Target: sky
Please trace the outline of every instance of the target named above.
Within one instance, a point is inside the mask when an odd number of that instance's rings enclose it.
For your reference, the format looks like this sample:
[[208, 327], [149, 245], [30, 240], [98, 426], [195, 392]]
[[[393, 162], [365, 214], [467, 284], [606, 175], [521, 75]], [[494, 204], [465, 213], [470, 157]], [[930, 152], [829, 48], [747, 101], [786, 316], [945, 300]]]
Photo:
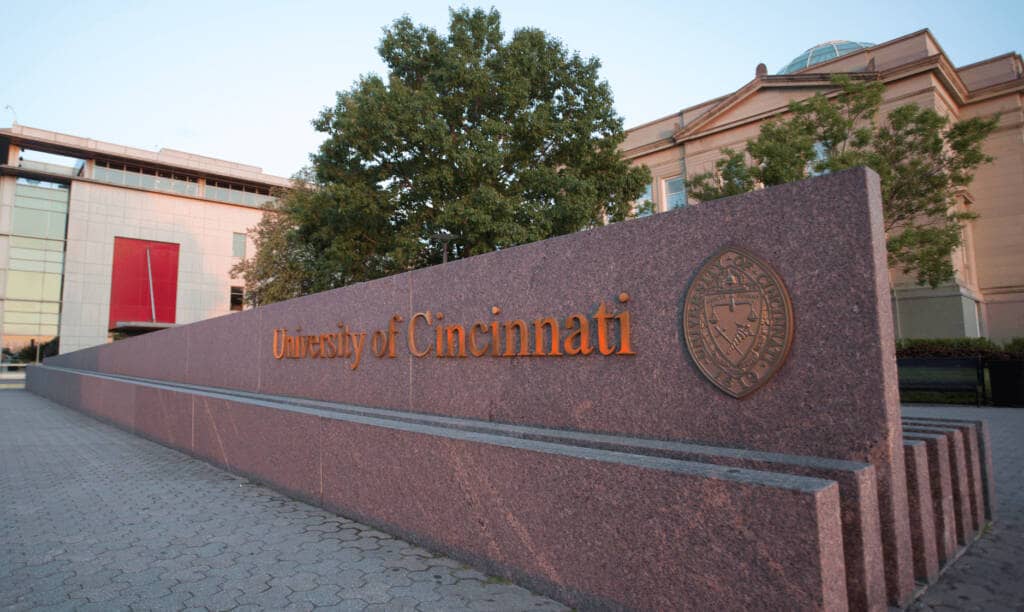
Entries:
[[[360, 75], [386, 72], [375, 50], [384, 28], [403, 15], [444, 32], [451, 2], [393, 2], [214, 0], [196, 2], [0, 0], [0, 23], [5, 59], [0, 65], [0, 128], [16, 123], [155, 151], [165, 147], [262, 167], [268, 173], [289, 177], [306, 165], [322, 139], [309, 123], [322, 109], [334, 103], [337, 92], [351, 89]], [[753, 78], [756, 65], [763, 61], [772, 74], [815, 43], [837, 39], [879, 43], [928, 27], [957, 67], [1011, 51], [1024, 52], [1024, 1], [803, 1], [799, 2], [579, 1], [523, 1], [468, 4], [499, 9], [506, 35], [526, 26], [542, 29], [585, 57], [597, 56], [627, 129], [735, 90]]]

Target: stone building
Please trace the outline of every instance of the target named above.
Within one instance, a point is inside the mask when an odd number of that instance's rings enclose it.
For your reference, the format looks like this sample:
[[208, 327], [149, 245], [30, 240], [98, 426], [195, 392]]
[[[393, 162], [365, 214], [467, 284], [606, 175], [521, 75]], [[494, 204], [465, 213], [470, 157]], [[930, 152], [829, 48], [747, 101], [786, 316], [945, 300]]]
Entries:
[[[245, 231], [257, 224], [273, 187], [287, 187], [289, 180], [263, 173], [260, 168], [167, 149], [154, 152], [16, 125], [0, 131], [0, 333], [4, 350], [13, 351], [60, 336], [60, 352], [67, 352], [107, 342], [116, 333], [131, 334], [205, 319], [242, 309], [242, 282], [230, 278], [229, 269], [252, 248]], [[33, 157], [52, 160], [54, 155], [68, 164], [33, 161]]]
[[1024, 75], [1021, 55], [1013, 52], [957, 68], [928, 30], [922, 30], [881, 44], [835, 41], [815, 46], [793, 60], [777, 74], [771, 75], [761, 65], [752, 80], [735, 91], [628, 130], [621, 152], [634, 163], [649, 166], [654, 179], [647, 195], [659, 212], [688, 204], [685, 177], [711, 170], [724, 146], [742, 150], [747, 140], [757, 136], [762, 121], [785, 113], [788, 101], [834, 90], [829, 78], [836, 73], [872, 74], [887, 85], [881, 115], [908, 102], [933, 109], [955, 120], [1000, 115], [999, 125], [985, 144], [985, 151], [996, 160], [978, 169], [973, 183], [960, 196], [960, 204], [980, 216], [966, 228], [963, 247], [955, 254], [956, 281], [935, 289], [917, 286], [912, 278], [893, 272], [896, 330], [901, 337], [962, 337], [987, 336], [999, 340], [1024, 335]]

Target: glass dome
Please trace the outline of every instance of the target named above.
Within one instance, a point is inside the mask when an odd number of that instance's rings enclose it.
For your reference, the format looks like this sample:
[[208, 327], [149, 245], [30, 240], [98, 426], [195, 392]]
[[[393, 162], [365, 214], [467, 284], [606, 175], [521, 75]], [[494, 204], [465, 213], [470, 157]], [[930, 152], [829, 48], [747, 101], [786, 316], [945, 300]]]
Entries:
[[790, 74], [822, 62], [834, 59], [843, 55], [873, 46], [873, 43], [836, 40], [818, 44], [802, 53], [794, 59], [784, 68], [777, 73], [781, 75]]

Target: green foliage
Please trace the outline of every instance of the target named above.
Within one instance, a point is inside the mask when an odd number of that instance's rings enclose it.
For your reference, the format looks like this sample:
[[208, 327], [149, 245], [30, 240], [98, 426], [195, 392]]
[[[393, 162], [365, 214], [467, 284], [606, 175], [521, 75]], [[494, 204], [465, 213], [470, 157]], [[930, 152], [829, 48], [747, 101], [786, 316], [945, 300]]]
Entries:
[[1014, 338], [1004, 345], [1004, 351], [1009, 359], [1024, 360], [1024, 337], [1018, 337]]
[[655, 213], [656, 210], [654, 202], [648, 199], [635, 203], [635, 207], [634, 212], [635, 216], [647, 216]]
[[38, 349], [38, 356], [40, 360], [57, 355], [59, 351], [59, 337], [55, 337], [39, 345], [32, 343], [26, 345], [13, 354], [13, 361], [23, 363], [35, 363], [37, 356], [37, 347]]
[[896, 341], [897, 358], [968, 358], [979, 357], [987, 359], [999, 359], [1005, 357], [1005, 350], [996, 343], [987, 338], [944, 338], [940, 339], [904, 339]]
[[935, 111], [912, 104], [895, 108], [880, 125], [875, 123], [884, 91], [884, 83], [838, 75], [832, 78], [840, 92], [832, 99], [821, 94], [790, 103], [788, 117], [764, 122], [758, 137], [747, 142], [748, 165], [744, 154], [725, 148], [713, 171], [689, 178], [689, 194], [700, 202], [801, 179], [810, 176], [864, 165], [880, 174], [889, 265], [916, 276], [918, 282], [934, 287], [953, 278], [952, 251], [961, 244], [962, 225], [977, 215], [955, 208], [955, 193], [970, 183], [978, 166], [992, 160], [981, 151], [984, 140], [995, 128], [999, 118], [963, 120], [954, 124]]
[[255, 231], [258, 255], [236, 267], [235, 273], [244, 277], [251, 302], [265, 303], [441, 262], [443, 256], [441, 235], [450, 235], [449, 258], [455, 259], [568, 233], [632, 216], [632, 202], [642, 194], [651, 177], [646, 168], [632, 168], [617, 150], [625, 136], [621, 118], [614, 113], [609, 85], [599, 79], [599, 60], [582, 58], [540, 30], [522, 28], [506, 39], [497, 10], [452, 10], [447, 34], [400, 18], [385, 30], [378, 51], [388, 68], [387, 76], [365, 75], [314, 120], [313, 126], [327, 137], [312, 158], [310, 188], [286, 197]]
[[308, 181], [307, 175], [304, 180], [297, 180], [291, 190], [276, 193], [277, 200], [269, 205], [259, 224], [249, 230], [256, 247], [254, 255], [239, 262], [231, 270], [232, 277], [245, 279], [245, 302], [254, 306], [276, 302], [331, 288], [336, 285], [336, 280], [325, 266], [324, 259], [316, 246], [298, 238], [298, 226], [293, 217], [291, 210], [310, 206], [322, 196]]
[[689, 196], [699, 201], [708, 201], [748, 192], [754, 189], [759, 181], [758, 168], [748, 165], [744, 153], [724, 147], [721, 151], [723, 157], [716, 161], [714, 173], [699, 174], [690, 178], [687, 183], [687, 191]]

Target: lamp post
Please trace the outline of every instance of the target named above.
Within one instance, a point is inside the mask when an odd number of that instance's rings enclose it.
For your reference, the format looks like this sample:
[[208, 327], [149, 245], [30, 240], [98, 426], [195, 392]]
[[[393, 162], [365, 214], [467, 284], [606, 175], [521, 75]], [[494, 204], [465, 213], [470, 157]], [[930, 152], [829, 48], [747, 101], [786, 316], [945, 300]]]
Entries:
[[448, 259], [448, 245], [455, 237], [455, 236], [446, 231], [442, 230], [434, 235], [433, 238], [441, 242], [443, 249], [443, 265], [447, 263]]

